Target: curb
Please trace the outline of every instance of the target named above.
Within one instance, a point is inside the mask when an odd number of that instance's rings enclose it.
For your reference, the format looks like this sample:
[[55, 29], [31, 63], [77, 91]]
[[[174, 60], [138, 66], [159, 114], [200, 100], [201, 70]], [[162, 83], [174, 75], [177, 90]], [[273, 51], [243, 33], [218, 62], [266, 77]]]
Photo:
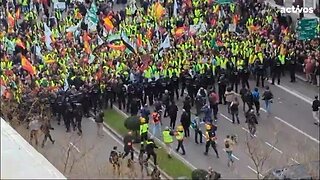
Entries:
[[[112, 128], [107, 124], [104, 121], [103, 124], [106, 129], [107, 129], [120, 140], [123, 141], [123, 136], [122, 136], [118, 133]], [[162, 176], [166, 179], [175, 179], [173, 178], [163, 171], [162, 169], [158, 168], [161, 174], [161, 176]], [[123, 111], [119, 112], [120, 110], [117, 107], [113, 106], [116, 111], [120, 113], [122, 114], [120, 115], [124, 115], [122, 113], [124, 112], [121, 112]], [[133, 147], [135, 151], [134, 154], [135, 152], [136, 157], [137, 157], [139, 150], [137, 148]], [[149, 164], [154, 168], [156, 166], [153, 164], [154, 163], [149, 160]]]

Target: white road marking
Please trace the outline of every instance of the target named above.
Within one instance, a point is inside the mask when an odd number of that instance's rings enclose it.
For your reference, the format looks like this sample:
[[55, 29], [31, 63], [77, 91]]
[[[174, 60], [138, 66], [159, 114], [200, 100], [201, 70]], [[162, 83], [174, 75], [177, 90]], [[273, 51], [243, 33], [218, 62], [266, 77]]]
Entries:
[[319, 140], [318, 140], [315, 138], [311, 136], [299, 129], [287, 122], [280, 118], [276, 116], [275, 118], [281, 122], [287, 125], [293, 129], [304, 135], [318, 144], [319, 144]]
[[283, 154], [283, 152], [274, 146], [267, 142], [264, 143], [266, 144], [272, 148], [277, 151], [281, 154]]
[[298, 164], [301, 164], [299, 162], [292, 158], [291, 159], [292, 161]]
[[308, 97], [307, 97], [304, 95], [296, 91], [290, 89], [282, 85], [275, 84], [276, 86], [285, 91], [299, 98], [309, 104], [312, 104], [312, 99]]
[[80, 151], [78, 147], [76, 146], [71, 142], [70, 141], [70, 145], [75, 149], [76, 149], [77, 152], [80, 153]]
[[[243, 130], [250, 134], [249, 130], [243, 127], [242, 128]], [[254, 136], [255, 137], [257, 137], [255, 133]]]
[[[247, 167], [255, 173], [258, 174], [258, 172], [254, 169], [248, 165]], [[264, 178], [264, 176], [259, 173], [259, 176], [262, 178]]]
[[264, 111], [262, 112], [267, 112], [267, 110], [263, 108], [260, 108], [260, 110]]
[[231, 122], [232, 122], [232, 120], [223, 114], [222, 113], [218, 113], [227, 120]]
[[[239, 158], [237, 157], [233, 154], [232, 153], [232, 157], [239, 161]], [[227, 152], [225, 151], [227, 150], [223, 149], [224, 152]]]

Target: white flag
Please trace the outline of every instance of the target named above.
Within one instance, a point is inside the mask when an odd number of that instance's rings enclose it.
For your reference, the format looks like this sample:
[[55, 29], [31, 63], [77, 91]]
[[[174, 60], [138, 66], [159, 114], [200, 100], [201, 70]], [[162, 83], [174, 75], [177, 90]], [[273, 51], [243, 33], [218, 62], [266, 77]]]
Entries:
[[67, 78], [66, 76], [64, 83], [64, 91], [67, 91], [69, 87], [68, 80], [67, 82]]
[[171, 47], [170, 43], [170, 39], [169, 34], [168, 34], [163, 42], [162, 43], [161, 42], [160, 49], [164, 49], [169, 48]]
[[173, 15], [176, 19], [178, 17], [177, 10], [178, 12], [178, 7], [177, 2], [178, 1], [174, 0], [173, 14]]
[[52, 33], [50, 29], [47, 25], [48, 24], [44, 23], [44, 27], [45, 41], [46, 47], [50, 50], [52, 50], [51, 44], [52, 42], [51, 37]]

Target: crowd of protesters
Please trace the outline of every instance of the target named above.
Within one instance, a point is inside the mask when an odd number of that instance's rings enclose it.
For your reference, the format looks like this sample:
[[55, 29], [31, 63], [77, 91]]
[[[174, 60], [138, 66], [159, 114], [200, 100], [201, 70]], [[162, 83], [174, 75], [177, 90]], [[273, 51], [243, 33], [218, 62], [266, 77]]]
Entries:
[[[209, 0], [171, 0], [161, 1], [141, 0], [140, 7], [130, 2], [126, 9], [115, 11], [103, 2], [68, 2], [65, 10], [54, 9], [51, 1], [8, 1], [5, 6], [1, 6], [0, 52], [1, 64], [1, 101], [23, 104], [26, 99], [44, 97], [51, 106], [51, 110], [59, 123], [62, 118], [67, 132], [73, 130], [82, 135], [81, 121], [83, 116], [89, 117], [91, 108], [94, 114], [100, 109], [112, 107], [115, 101], [120, 109], [124, 109], [136, 116], [142, 106], [154, 105], [157, 114], [164, 105], [164, 114], [169, 116], [172, 122], [170, 126], [174, 130], [178, 109], [173, 101], [187, 94], [184, 103], [180, 129], [184, 136], [188, 137], [191, 123], [191, 109], [195, 104], [198, 116], [203, 111], [205, 121], [210, 123], [206, 125], [206, 154], [211, 145], [219, 158], [215, 145], [215, 128], [212, 121], [217, 119], [218, 104], [228, 105], [228, 111], [239, 124], [238, 114], [239, 96], [248, 107], [247, 120], [253, 125], [259, 113], [259, 94], [257, 90], [250, 92], [249, 78], [255, 79], [257, 87], [261, 86], [267, 88], [262, 96], [269, 113], [273, 96], [264, 80], [271, 80], [272, 84], [281, 84], [281, 78], [286, 71], [290, 72], [291, 82], [296, 82], [295, 73], [299, 68], [298, 64], [303, 64], [303, 69], [309, 82], [319, 84], [319, 38], [305, 42], [297, 40], [293, 31], [289, 28], [290, 24], [279, 12], [268, 5], [251, 0], [222, 5]], [[232, 153], [231, 142], [226, 148], [230, 158]], [[181, 148], [184, 155], [183, 139], [179, 144], [177, 151]], [[161, 115], [152, 114], [153, 119], [160, 118], [159, 127], [161, 122]], [[101, 123], [97, 134], [101, 137]], [[160, 133], [154, 127], [154, 134]], [[205, 105], [208, 97], [210, 105]], [[255, 105], [256, 112], [252, 111]]]

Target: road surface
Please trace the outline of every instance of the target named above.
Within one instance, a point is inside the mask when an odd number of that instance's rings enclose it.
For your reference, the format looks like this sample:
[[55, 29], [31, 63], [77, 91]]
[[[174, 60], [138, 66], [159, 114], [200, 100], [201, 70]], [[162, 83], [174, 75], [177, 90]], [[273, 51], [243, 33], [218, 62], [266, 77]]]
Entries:
[[[272, 113], [269, 117], [265, 111], [263, 102], [261, 100], [261, 114], [257, 128], [256, 138], [252, 141], [259, 146], [249, 146], [252, 148], [256, 147], [260, 157], [264, 157], [268, 152], [272, 152], [266, 161], [261, 171], [261, 178], [270, 169], [296, 163], [302, 163], [319, 159], [319, 127], [313, 124], [314, 121], [311, 112], [311, 103], [314, 97], [317, 93], [317, 87], [312, 86], [307, 83], [300, 81], [290, 84], [288, 75], [281, 78], [281, 85], [272, 85], [268, 82], [264, 83], [270, 86], [270, 88], [274, 95], [274, 102], [271, 108]], [[221, 173], [223, 178], [256, 178], [256, 169], [253, 162], [248, 153], [247, 140], [246, 140], [248, 128], [244, 122], [245, 120], [243, 113], [240, 110], [240, 125], [231, 123], [231, 116], [227, 112], [226, 106], [219, 104], [218, 129], [217, 133], [218, 137], [218, 149], [220, 156], [218, 160], [212, 150], [209, 151], [209, 156], [205, 156], [203, 153], [205, 149], [204, 144], [195, 144], [193, 131], [191, 131], [191, 136], [185, 140], [186, 155], [181, 157], [197, 168], [201, 168], [206, 169], [210, 166], [220, 173]], [[238, 142], [234, 149], [234, 153], [235, 163], [233, 167], [227, 168], [227, 158], [226, 154], [223, 150], [224, 146], [223, 141], [226, 135], [234, 134], [238, 136]], [[182, 97], [177, 103], [179, 108], [178, 121], [181, 114], [182, 106]], [[164, 118], [162, 128], [169, 125], [169, 118]], [[250, 80], [250, 87], [254, 87], [255, 84], [253, 80]], [[261, 95], [264, 89], [259, 88]], [[238, 109], [242, 110], [242, 103]], [[194, 107], [191, 112], [195, 112]], [[152, 106], [149, 110], [153, 110]], [[150, 129], [153, 127], [150, 124]], [[175, 143], [175, 147], [178, 145]]]

